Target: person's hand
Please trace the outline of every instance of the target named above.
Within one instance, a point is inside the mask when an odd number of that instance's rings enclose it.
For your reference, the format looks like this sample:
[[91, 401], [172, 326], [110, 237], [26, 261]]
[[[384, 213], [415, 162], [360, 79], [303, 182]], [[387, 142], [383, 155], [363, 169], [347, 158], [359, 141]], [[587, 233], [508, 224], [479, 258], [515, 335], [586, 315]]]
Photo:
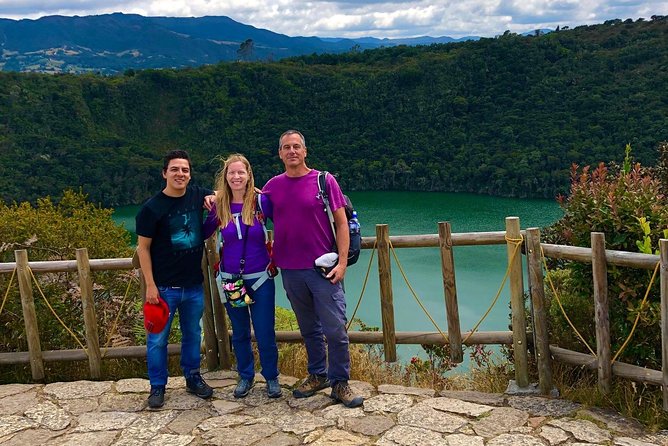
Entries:
[[338, 282], [343, 280], [345, 275], [346, 270], [346, 266], [340, 265], [342, 264], [337, 264], [329, 273], [325, 278], [329, 279], [332, 284], [336, 284]]
[[215, 203], [216, 197], [215, 193], [211, 195], [208, 195], [204, 197], [204, 208], [205, 208], [210, 211]]
[[158, 298], [159, 294], [157, 287], [154, 285], [147, 285], [146, 294], [146, 301], [150, 304], [156, 304], [160, 303]]

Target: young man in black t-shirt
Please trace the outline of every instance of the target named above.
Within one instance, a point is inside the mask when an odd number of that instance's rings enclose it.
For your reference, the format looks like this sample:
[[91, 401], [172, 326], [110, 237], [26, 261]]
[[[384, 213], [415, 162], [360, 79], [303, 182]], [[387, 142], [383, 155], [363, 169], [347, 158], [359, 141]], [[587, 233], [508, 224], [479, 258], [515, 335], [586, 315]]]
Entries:
[[176, 150], [165, 154], [162, 176], [166, 181], [165, 188], [144, 203], [136, 217], [137, 253], [146, 283], [146, 301], [151, 304], [158, 304], [158, 295], [166, 301], [170, 310], [169, 321], [161, 333], [147, 333], [147, 354], [148, 372], [151, 388], [148, 404], [151, 408], [161, 407], [164, 403], [165, 386], [168, 378], [167, 367], [167, 344], [172, 321], [178, 309], [182, 334], [181, 355], [181, 367], [186, 380], [186, 390], [202, 398], [210, 398], [213, 392], [200, 376], [201, 317], [204, 309], [201, 263], [203, 251], [202, 227], [204, 198], [213, 192], [197, 186], [187, 186], [191, 178], [191, 168], [189, 156], [185, 151]]

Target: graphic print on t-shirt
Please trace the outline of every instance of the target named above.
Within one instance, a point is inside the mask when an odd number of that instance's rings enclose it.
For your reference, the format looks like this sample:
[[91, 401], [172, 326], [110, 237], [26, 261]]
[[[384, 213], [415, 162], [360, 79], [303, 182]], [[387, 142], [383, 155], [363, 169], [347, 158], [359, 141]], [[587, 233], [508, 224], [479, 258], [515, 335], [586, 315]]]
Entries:
[[184, 250], [196, 247], [198, 247], [201, 242], [201, 225], [198, 220], [197, 211], [193, 210], [186, 213], [171, 216], [169, 221], [172, 247], [177, 250]]

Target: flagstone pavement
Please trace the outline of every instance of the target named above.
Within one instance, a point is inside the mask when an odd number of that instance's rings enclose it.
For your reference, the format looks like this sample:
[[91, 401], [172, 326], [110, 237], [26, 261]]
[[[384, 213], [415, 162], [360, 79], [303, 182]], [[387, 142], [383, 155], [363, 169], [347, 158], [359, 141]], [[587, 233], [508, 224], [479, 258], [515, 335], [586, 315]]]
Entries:
[[145, 406], [150, 384], [145, 379], [125, 379], [117, 381], [84, 381], [43, 384], [10, 384], [0, 386], [0, 442], [1, 446], [20, 445], [61, 445], [84, 446], [133, 445], [169, 446], [204, 445], [243, 446], [248, 445], [284, 446], [306, 444], [317, 446], [331, 445], [342, 446], [374, 445], [385, 446], [493, 446], [612, 445], [619, 446], [668, 445], [668, 430], [649, 434], [639, 424], [612, 413], [597, 409], [587, 409], [569, 401], [532, 396], [515, 396], [463, 391], [444, 391], [389, 385], [373, 386], [365, 382], [351, 381], [352, 387], [366, 398], [363, 408], [348, 409], [334, 402], [325, 390], [310, 398], [294, 399], [289, 388], [297, 382], [297, 378], [282, 376], [283, 396], [278, 399], [268, 399], [263, 381], [259, 375], [251, 393], [244, 399], [233, 398], [236, 373], [229, 371], [216, 371], [203, 374], [215, 391], [212, 399], [202, 400], [186, 392], [183, 377], [170, 377], [164, 408], [152, 411]]

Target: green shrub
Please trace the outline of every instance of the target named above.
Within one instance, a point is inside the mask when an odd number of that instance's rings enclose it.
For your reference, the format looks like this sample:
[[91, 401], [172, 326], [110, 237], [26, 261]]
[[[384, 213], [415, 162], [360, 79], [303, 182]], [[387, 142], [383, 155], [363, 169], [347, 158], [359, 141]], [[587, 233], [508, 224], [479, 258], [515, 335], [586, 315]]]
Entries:
[[[112, 220], [112, 210], [103, 208], [88, 201], [82, 192], [67, 191], [55, 202], [49, 197], [38, 199], [36, 206], [27, 202], [8, 204], [0, 202], [0, 262], [14, 262], [14, 250], [27, 249], [29, 261], [46, 261], [75, 259], [77, 248], [87, 248], [90, 259], [130, 257], [132, 253], [129, 233]], [[38, 284], [32, 283], [42, 350], [73, 348], [81, 347], [57, 320], [42, 298], [41, 291], [57, 314], [85, 346], [85, 334], [78, 274], [71, 272], [56, 273], [34, 273]], [[105, 345], [117, 318], [118, 329], [113, 342], [118, 345], [133, 343], [132, 325], [140, 315], [132, 301], [136, 300], [138, 285], [132, 272], [125, 271], [93, 272], [93, 292], [101, 346]], [[10, 274], [0, 274], [0, 299], [8, 296], [0, 317], [0, 351], [27, 351], [21, 303], [16, 277], [9, 288]], [[119, 314], [120, 305], [125, 298], [123, 309]]]
[[[570, 280], [570, 271], [566, 269], [549, 272], [549, 279], [559, 291], [559, 298], [570, 320], [594, 351], [596, 351], [595, 336], [595, 328], [592, 322], [594, 318], [594, 305], [593, 300], [584, 298], [580, 295], [563, 291], [571, 289], [573, 285]], [[548, 288], [546, 295], [551, 303], [549, 307], [550, 334], [552, 342], [563, 348], [578, 351], [586, 351], [581, 341], [568, 323], [551, 290]]]

